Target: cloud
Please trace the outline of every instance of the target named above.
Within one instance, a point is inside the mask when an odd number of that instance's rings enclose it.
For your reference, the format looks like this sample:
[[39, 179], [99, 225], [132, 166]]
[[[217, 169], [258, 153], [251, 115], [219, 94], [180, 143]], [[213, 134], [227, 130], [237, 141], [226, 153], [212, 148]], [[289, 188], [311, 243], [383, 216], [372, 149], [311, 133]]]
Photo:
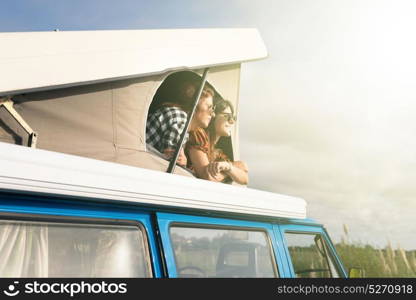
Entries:
[[276, 14], [264, 14], [258, 25], [269, 51], [269, 57], [266, 61], [242, 65], [240, 118], [241, 156], [250, 164], [250, 186], [305, 198], [309, 204], [309, 215], [326, 224], [337, 240], [341, 236], [343, 223], [350, 226], [355, 239], [384, 246], [389, 239], [410, 249], [416, 249], [412, 233], [415, 228], [413, 213], [416, 209], [415, 195], [416, 163], [415, 116], [416, 110], [414, 84], [412, 79], [416, 74], [416, 42], [408, 37], [416, 22], [409, 14], [416, 6], [410, 1], [400, 1], [397, 5], [387, 1], [348, 1], [343, 2], [319, 1], [279, 1], [268, 8]]

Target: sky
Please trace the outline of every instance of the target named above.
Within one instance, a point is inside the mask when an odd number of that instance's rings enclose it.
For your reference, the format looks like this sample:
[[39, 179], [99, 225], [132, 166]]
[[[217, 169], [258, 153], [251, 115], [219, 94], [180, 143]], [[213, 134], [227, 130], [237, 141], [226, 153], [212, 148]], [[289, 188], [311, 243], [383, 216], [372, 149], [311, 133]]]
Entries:
[[416, 91], [414, 81], [416, 77], [416, 41], [413, 36], [416, 25], [416, 2], [408, 0], [259, 0], [255, 1], [237, 0], [223, 1], [215, 0], [149, 1], [127, 0], [112, 1], [102, 0], [5, 0], [0, 2], [0, 32], [23, 31], [132, 29], [250, 27], [258, 28], [269, 53], [268, 59], [243, 64], [241, 75], [239, 124], [241, 158], [248, 163], [250, 170], [250, 187], [304, 198], [308, 204], [308, 216], [326, 225], [335, 242], [340, 241], [344, 223], [349, 227], [350, 240], [383, 248], [389, 241], [396, 247], [416, 250], [415, 227], [416, 195], [416, 140], [414, 136], [416, 129]]

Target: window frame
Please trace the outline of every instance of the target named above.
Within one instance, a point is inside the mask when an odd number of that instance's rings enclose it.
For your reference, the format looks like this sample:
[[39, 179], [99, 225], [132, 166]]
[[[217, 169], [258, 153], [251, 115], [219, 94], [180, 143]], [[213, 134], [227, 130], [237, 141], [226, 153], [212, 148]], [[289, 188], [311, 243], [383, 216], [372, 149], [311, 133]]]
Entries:
[[[149, 111], [155, 99], [155, 97], [158, 91], [164, 84], [167, 78], [168, 78], [172, 75], [179, 73], [192, 73], [196, 76], [203, 80], [204, 69], [181, 69], [179, 70], [171, 71], [163, 73], [160, 77], [158, 82], [147, 96], [147, 101], [146, 112], [144, 116], [144, 135], [145, 139], [144, 146], [144, 151], [150, 154], [162, 159], [170, 164], [171, 164], [171, 160], [166, 158], [163, 154], [153, 147], [146, 143], [146, 129], [147, 121], [150, 116]], [[216, 95], [218, 95], [221, 99], [225, 99], [223, 97], [209, 80], [207, 79], [209, 75], [211, 70], [215, 70], [215, 68], [209, 67], [207, 70], [207, 77], [204, 83], [204, 86], [208, 86], [214, 89]], [[235, 154], [233, 142], [231, 137], [226, 137], [230, 139], [229, 140], [229, 144], [230, 150], [227, 152], [230, 152], [229, 158], [234, 161]], [[186, 167], [176, 164], [174, 168], [178, 167], [190, 173], [194, 177], [196, 176]], [[238, 115], [237, 111], [237, 107], [234, 107], [234, 113], [236, 117]], [[196, 109], [198, 102], [197, 100], [194, 104], [194, 109]], [[224, 142], [225, 138], [223, 137], [220, 141]], [[165, 172], [168, 172], [169, 167]], [[235, 126], [237, 125], [235, 121]], [[221, 150], [225, 150], [221, 148]], [[174, 173], [174, 169], [172, 172]]]
[[273, 278], [281, 278], [283, 267], [282, 263], [283, 259], [278, 250], [277, 242], [274, 235], [272, 224], [248, 221], [230, 219], [207, 217], [168, 213], [157, 213], [157, 220], [162, 242], [168, 275], [169, 278], [178, 278], [177, 270], [176, 259], [170, 234], [170, 229], [175, 226], [178, 227], [191, 228], [233, 230], [259, 232], [265, 233], [267, 242], [269, 245], [270, 253], [273, 266], [274, 276]]
[[[325, 243], [328, 257], [325, 258], [328, 264], [330, 270], [331, 276], [333, 276], [330, 264], [332, 264], [328, 260], [332, 260], [332, 262], [339, 275], [339, 278], [347, 278], [347, 275], [343, 266], [339, 258], [332, 242], [329, 238], [327, 232], [323, 227], [319, 226], [291, 224], [283, 224], [281, 225], [275, 225], [274, 229], [276, 232], [276, 234], [280, 234], [286, 255], [287, 259], [287, 263], [292, 277], [297, 279], [294, 269], [290, 252], [288, 246], [287, 240], [285, 234], [288, 233], [297, 234], [320, 235]], [[335, 276], [330, 278], [336, 278]]]
[[112, 210], [108, 205], [103, 209], [91, 209], [91, 207], [78, 208], [61, 208], [60, 205], [47, 204], [43, 203], [39, 205], [33, 204], [29, 205], [21, 203], [17, 200], [15, 205], [10, 206], [3, 203], [3, 195], [0, 195], [0, 220], [43, 222], [86, 225], [132, 226], [136, 227], [141, 231], [143, 240], [145, 262], [148, 268], [150, 277], [144, 277], [149, 278], [162, 277], [162, 268], [153, 232], [151, 217], [149, 213], [139, 212], [123, 212], [118, 209]]

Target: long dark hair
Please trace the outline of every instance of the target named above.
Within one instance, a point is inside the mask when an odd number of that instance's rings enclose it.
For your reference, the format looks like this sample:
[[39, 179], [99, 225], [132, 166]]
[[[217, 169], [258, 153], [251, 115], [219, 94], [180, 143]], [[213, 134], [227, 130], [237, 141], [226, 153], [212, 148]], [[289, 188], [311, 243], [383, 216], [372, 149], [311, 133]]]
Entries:
[[[195, 99], [196, 93], [201, 83], [201, 77], [194, 73], [188, 71], [184, 71], [169, 75], [158, 89], [149, 108], [149, 113], [152, 113], [162, 107], [170, 107], [175, 106], [180, 108], [186, 112], [190, 112], [193, 106], [193, 103]], [[210, 95], [214, 98], [215, 91], [210, 84], [206, 81], [201, 97], [203, 98]], [[193, 92], [188, 92], [193, 90]]]
[[214, 110], [215, 116], [211, 121], [209, 125], [206, 130], [209, 136], [210, 141], [211, 143], [210, 148], [211, 146], [211, 152], [213, 153], [215, 148], [214, 139], [216, 134], [215, 129], [215, 119], [217, 118], [218, 114], [220, 114], [226, 110], [228, 108], [230, 108], [232, 115], [234, 115], [234, 108], [232, 104], [229, 100], [227, 100], [223, 99], [219, 97], [215, 99], [214, 104], [215, 108]]

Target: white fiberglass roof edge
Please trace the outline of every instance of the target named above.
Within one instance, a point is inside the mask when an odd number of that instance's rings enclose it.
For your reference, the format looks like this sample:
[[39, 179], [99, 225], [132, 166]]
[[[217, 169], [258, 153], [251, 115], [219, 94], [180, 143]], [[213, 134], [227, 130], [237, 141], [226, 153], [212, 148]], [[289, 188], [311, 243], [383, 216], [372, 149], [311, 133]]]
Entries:
[[306, 203], [303, 199], [247, 188], [206, 181], [182, 176], [86, 158], [9, 144], [0, 143], [0, 191], [17, 191], [43, 193], [50, 195], [62, 195], [80, 198], [93, 198], [104, 201], [125, 201], [134, 203], [172, 207], [187, 208], [276, 217], [295, 218], [301, 219], [306, 218]]
[[0, 68], [5, 75], [0, 82], [0, 96], [4, 95], [91, 83], [156, 74], [174, 70], [191, 69], [239, 63], [267, 57], [267, 50], [258, 31], [252, 28], [231, 28], [229, 29], [176, 29], [142, 30], [86, 31], [32, 32], [8, 33], [0, 33]]

